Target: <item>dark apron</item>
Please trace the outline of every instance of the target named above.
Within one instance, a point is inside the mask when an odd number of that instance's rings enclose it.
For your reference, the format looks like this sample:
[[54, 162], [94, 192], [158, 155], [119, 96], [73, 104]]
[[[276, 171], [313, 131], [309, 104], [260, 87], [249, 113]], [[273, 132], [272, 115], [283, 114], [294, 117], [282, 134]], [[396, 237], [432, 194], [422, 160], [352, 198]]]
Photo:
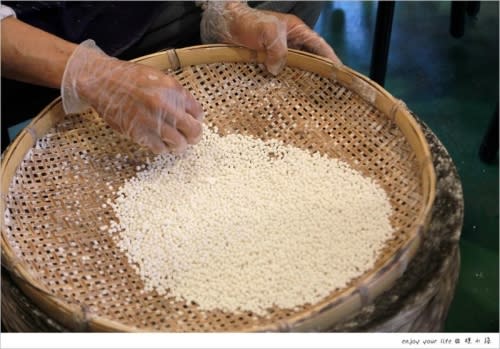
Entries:
[[121, 2], [80, 2], [66, 1], [16, 2], [4, 1], [3, 3], [14, 10], [18, 19], [73, 43], [79, 43], [87, 39], [93, 39], [102, 50], [111, 55], [117, 55], [138, 41], [147, 30], [150, 24], [159, 14], [158, 9], [163, 6], [162, 2], [131, 2], [127, 1]]

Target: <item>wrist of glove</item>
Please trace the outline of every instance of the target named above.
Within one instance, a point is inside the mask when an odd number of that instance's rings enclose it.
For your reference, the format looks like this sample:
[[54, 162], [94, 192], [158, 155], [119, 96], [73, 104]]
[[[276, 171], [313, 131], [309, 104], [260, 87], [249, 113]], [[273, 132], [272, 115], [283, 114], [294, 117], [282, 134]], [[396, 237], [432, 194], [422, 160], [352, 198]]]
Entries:
[[158, 154], [171, 151], [177, 153], [183, 152], [189, 144], [196, 144], [201, 139], [203, 111], [201, 106], [188, 91], [183, 88], [174, 78], [150, 67], [120, 60], [108, 56], [96, 46], [92, 40], [87, 40], [77, 47], [67, 62], [61, 85], [61, 92], [64, 111], [68, 113], [79, 113], [91, 107], [114, 129], [141, 145], [146, 147]]
[[231, 33], [231, 24], [239, 15], [242, 11], [253, 10], [246, 5], [246, 2], [226, 1], [205, 1], [200, 3], [203, 10], [203, 14], [200, 26], [200, 35], [203, 43], [231, 43], [236, 44], [235, 39]]

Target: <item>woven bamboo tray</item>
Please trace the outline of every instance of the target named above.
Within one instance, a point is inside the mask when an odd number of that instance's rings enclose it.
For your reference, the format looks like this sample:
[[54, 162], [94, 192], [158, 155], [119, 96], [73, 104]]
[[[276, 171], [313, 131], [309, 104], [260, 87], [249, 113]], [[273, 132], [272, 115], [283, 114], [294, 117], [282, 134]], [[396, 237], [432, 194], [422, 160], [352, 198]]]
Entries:
[[256, 136], [262, 139], [276, 138], [299, 147], [342, 159], [382, 186], [387, 192], [394, 210], [390, 220], [396, 232], [380, 253], [372, 269], [356, 277], [343, 289], [332, 290], [330, 295], [317, 304], [306, 304], [295, 310], [274, 308], [265, 318], [249, 312], [236, 314], [220, 311], [200, 312], [196, 305], [181, 302], [143, 290], [143, 283], [107, 233], [98, 228], [115, 217], [109, 206], [103, 205], [123, 182], [135, 175], [137, 166], [153, 155], [114, 132], [91, 110], [81, 114], [65, 116], [59, 98], [46, 107], [19, 135], [4, 154], [2, 161], [2, 264], [11, 274], [15, 283], [32, 302], [53, 320], [71, 330], [110, 331], [322, 331], [347, 318], [394, 285], [420, 246], [435, 194], [435, 176], [428, 145], [417, 123], [403, 104], [374, 82], [344, 66], [339, 66], [312, 54], [290, 50], [287, 68], [277, 77], [273, 77], [259, 67], [264, 57], [250, 50], [222, 45], [209, 45], [161, 52], [137, 59], [139, 63], [155, 67], [175, 76], [204, 106], [208, 126], [217, 126], [220, 134], [237, 133]]

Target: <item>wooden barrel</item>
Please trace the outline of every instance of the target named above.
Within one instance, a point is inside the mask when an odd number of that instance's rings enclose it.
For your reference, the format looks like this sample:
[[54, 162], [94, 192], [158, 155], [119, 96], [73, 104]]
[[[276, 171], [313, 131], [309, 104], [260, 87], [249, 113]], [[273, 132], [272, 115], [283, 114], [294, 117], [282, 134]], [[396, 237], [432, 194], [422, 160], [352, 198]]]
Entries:
[[[53, 330], [126, 331], [309, 331], [346, 330], [343, 326], [397, 286], [397, 280], [405, 273], [425, 240], [436, 190], [436, 178], [429, 145], [418, 123], [402, 102], [396, 99], [374, 82], [348, 68], [311, 54], [290, 50], [286, 69], [277, 77], [272, 77], [260, 67], [264, 57], [247, 49], [222, 45], [208, 45], [161, 52], [140, 58], [136, 62], [157, 68], [175, 76], [202, 104], [207, 114], [205, 122], [221, 134], [240, 133], [264, 139], [278, 139], [287, 144], [343, 160], [381, 186], [387, 193], [394, 211], [390, 219], [395, 234], [386, 243], [372, 268], [353, 278], [345, 288], [334, 290], [317, 304], [307, 304], [292, 310], [275, 307], [267, 317], [248, 312], [236, 314], [218, 310], [201, 313], [197, 306], [144, 290], [142, 281], [109, 236], [101, 232], [102, 218], [113, 219], [113, 211], [103, 203], [113, 195], [111, 187], [116, 188], [135, 175], [137, 165], [144, 163], [151, 154], [110, 129], [93, 110], [76, 115], [65, 115], [59, 98], [50, 104], [24, 129], [7, 150], [2, 159], [2, 264], [11, 276], [2, 280], [2, 299], [9, 302], [5, 308], [18, 310], [7, 316], [42, 314], [40, 329], [49, 329], [48, 324], [55, 324]], [[26, 330], [25, 321], [18, 319], [10, 322], [13, 330]], [[117, 158], [124, 159], [119, 172], [109, 170]], [[4, 291], [13, 282], [17, 286]], [[271, 111], [275, 117], [266, 117]]]

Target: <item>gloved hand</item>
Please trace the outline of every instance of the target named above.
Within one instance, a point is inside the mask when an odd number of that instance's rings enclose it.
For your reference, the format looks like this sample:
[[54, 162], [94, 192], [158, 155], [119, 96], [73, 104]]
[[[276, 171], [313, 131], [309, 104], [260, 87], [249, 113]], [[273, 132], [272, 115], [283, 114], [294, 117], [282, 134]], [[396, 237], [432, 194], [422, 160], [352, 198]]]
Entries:
[[306, 25], [302, 20], [295, 16], [276, 12], [252, 9], [242, 2], [226, 2], [208, 1], [202, 4], [204, 8], [201, 26], [201, 38], [204, 43], [215, 43], [220, 42], [240, 45], [255, 50], [266, 52], [266, 58], [264, 63], [269, 72], [276, 75], [282, 70], [286, 63], [287, 47], [299, 49], [320, 55], [330, 59], [335, 62], [340, 63], [339, 59], [331, 47], [317, 34]]
[[80, 44], [75, 50], [66, 65], [61, 87], [63, 106], [66, 113], [79, 113], [92, 106], [111, 127], [127, 136], [137, 143], [148, 148], [157, 154], [169, 151], [180, 153], [184, 151], [188, 144], [194, 144], [201, 140], [203, 111], [201, 106], [190, 93], [186, 90], [172, 77], [150, 67], [120, 60], [108, 56], [98, 48], [91, 39]]

